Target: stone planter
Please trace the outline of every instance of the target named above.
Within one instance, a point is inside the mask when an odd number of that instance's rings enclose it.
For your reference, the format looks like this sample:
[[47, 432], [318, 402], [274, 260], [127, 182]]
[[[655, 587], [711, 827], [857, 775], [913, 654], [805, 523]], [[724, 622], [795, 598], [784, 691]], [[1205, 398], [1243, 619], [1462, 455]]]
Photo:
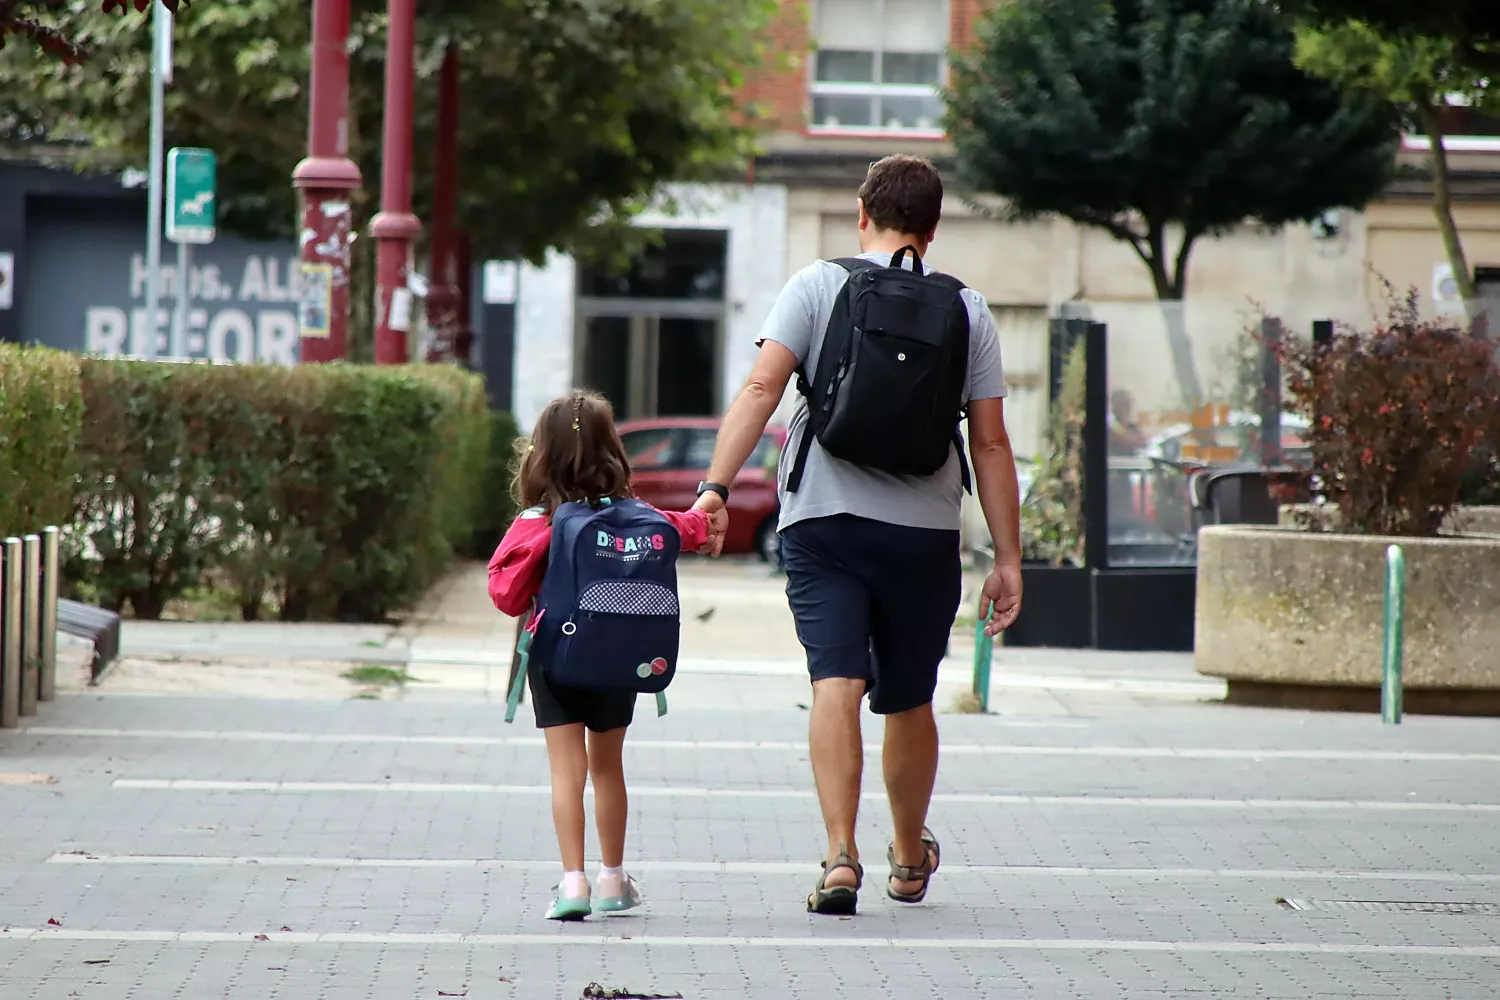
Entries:
[[[1500, 506], [1470, 506], [1458, 508], [1444, 523], [1440, 533], [1446, 535], [1500, 535]], [[1278, 522], [1281, 527], [1307, 530], [1309, 525], [1319, 526], [1320, 530], [1336, 530], [1339, 520], [1337, 508], [1326, 505], [1304, 504], [1281, 505], [1278, 514]]]
[[1199, 673], [1227, 679], [1231, 702], [1373, 711], [1378, 708], [1382, 657], [1385, 550], [1395, 540], [1406, 555], [1405, 684], [1408, 711], [1500, 715], [1500, 537], [1391, 538], [1249, 526], [1211, 526], [1199, 532], [1194, 660]]

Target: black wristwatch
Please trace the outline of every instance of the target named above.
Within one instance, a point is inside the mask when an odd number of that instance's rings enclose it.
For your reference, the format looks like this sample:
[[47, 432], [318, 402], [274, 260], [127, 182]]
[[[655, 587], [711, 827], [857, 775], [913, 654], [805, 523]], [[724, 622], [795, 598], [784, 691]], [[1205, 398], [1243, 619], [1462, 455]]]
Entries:
[[708, 482], [699, 482], [697, 489], [697, 496], [701, 497], [704, 493], [711, 492], [718, 494], [727, 505], [730, 494], [729, 487], [720, 484]]

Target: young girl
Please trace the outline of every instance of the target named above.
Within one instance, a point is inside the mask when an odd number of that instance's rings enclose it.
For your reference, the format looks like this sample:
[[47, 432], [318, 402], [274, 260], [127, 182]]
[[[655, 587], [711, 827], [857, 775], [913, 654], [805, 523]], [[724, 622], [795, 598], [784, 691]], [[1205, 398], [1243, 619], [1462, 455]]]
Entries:
[[[551, 773], [553, 818], [564, 872], [557, 896], [546, 916], [556, 920], [580, 920], [592, 912], [620, 912], [640, 904], [640, 893], [623, 868], [627, 813], [627, 794], [622, 765], [623, 740], [634, 715], [635, 694], [560, 687], [546, 682], [544, 664], [532, 663], [527, 673], [538, 728], [544, 732]], [[629, 462], [615, 427], [610, 404], [600, 395], [576, 390], [549, 403], [539, 417], [529, 445], [520, 461], [515, 488], [522, 510], [489, 563], [489, 593], [497, 609], [514, 617], [528, 612], [546, 571], [552, 515], [563, 503], [632, 497]], [[593, 781], [596, 819], [602, 859], [595, 900], [584, 870], [585, 838], [584, 788], [588, 779]], [[712, 530], [708, 514], [693, 510], [687, 513], [663, 512], [680, 534], [683, 552], [707, 548]]]

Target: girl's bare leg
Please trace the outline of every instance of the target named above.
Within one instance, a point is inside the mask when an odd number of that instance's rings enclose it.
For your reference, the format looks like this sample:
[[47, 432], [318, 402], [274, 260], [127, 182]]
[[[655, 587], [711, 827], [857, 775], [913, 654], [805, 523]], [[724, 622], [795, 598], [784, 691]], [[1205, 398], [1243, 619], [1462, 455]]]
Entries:
[[628, 798], [623, 771], [622, 752], [626, 729], [621, 728], [602, 733], [588, 732], [587, 768], [594, 787], [596, 823], [600, 841], [602, 864], [607, 869], [617, 869], [623, 865], [624, 849], [628, 816]]
[[548, 754], [551, 776], [553, 817], [564, 873], [580, 873], [584, 871], [585, 843], [584, 793], [590, 762], [584, 736], [585, 728], [581, 723], [543, 729]]

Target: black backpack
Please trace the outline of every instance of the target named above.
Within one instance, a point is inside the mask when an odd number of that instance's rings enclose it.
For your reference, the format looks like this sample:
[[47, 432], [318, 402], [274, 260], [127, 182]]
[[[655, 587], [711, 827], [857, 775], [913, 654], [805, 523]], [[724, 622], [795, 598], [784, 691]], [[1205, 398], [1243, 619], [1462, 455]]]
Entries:
[[[829, 455], [861, 466], [898, 475], [933, 476], [946, 465], [952, 447], [958, 446], [964, 489], [970, 489], [969, 473], [958, 425], [965, 413], [964, 393], [968, 377], [970, 322], [960, 280], [948, 275], [919, 273], [922, 265], [915, 248], [907, 246], [893, 254], [888, 267], [858, 257], [833, 260], [850, 273], [833, 306], [812, 380], [799, 367], [797, 388], [807, 400], [809, 422], [788, 475], [787, 492], [798, 490], [814, 435]], [[900, 266], [908, 250], [913, 254], [915, 269], [909, 272]]]

